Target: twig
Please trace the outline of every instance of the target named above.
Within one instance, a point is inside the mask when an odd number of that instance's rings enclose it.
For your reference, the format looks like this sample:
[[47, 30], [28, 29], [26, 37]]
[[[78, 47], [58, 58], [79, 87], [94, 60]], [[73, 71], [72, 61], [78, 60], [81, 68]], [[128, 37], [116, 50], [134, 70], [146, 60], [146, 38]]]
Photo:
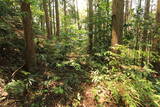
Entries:
[[14, 78], [15, 74], [21, 69], [23, 68], [25, 64], [23, 65], [13, 72], [11, 77]]

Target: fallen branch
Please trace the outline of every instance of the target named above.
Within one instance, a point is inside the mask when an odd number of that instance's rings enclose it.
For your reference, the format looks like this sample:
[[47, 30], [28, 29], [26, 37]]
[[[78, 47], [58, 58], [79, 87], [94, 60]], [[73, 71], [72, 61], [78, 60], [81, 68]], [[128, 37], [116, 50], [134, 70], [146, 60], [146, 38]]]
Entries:
[[16, 73], [23, 68], [25, 64], [23, 65], [13, 72], [11, 78], [14, 78]]

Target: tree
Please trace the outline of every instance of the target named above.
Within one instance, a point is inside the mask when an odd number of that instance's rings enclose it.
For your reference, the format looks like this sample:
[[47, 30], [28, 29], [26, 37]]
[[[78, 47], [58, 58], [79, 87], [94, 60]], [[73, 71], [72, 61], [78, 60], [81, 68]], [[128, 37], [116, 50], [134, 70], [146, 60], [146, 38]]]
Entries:
[[33, 38], [34, 38], [32, 26], [32, 15], [30, 7], [30, 3], [25, 1], [22, 1], [21, 4], [21, 9], [22, 13], [24, 13], [22, 17], [23, 23], [24, 35], [26, 47], [25, 50], [25, 67], [27, 71], [33, 72], [35, 68], [36, 64], [35, 48], [35, 46]]
[[[157, 0], [157, 5], [156, 18], [156, 33], [160, 34], [159, 33], [159, 31], [158, 30], [160, 26], [160, 0]], [[157, 38], [154, 38], [152, 42], [153, 42], [153, 50], [157, 50], [158, 47], [156, 46], [160, 43], [160, 39], [156, 37]]]
[[149, 15], [150, 7], [150, 0], [146, 0], [145, 3], [145, 8], [144, 19], [148, 19]]
[[45, 18], [46, 24], [47, 35], [48, 39], [51, 39], [51, 31], [49, 19], [48, 9], [47, 5], [47, 1], [45, 0], [43, 0], [43, 6], [45, 14]]
[[51, 3], [52, 5], [51, 0], [49, 0], [49, 15], [50, 27], [51, 35], [53, 34], [52, 30], [53, 32], [52, 25], [52, 12]]
[[124, 7], [124, 0], [113, 0], [112, 7], [112, 39], [111, 43], [112, 41], [112, 46], [115, 46], [116, 44], [120, 44], [123, 33], [123, 21]]
[[53, 4], [53, 25], [54, 35], [56, 35], [56, 31], [55, 20], [55, 0], [52, 0]]
[[78, 29], [80, 30], [81, 29], [80, 22], [79, 13], [78, 0], [76, 0], [77, 13], [76, 17], [77, 15], [77, 21]]
[[125, 23], [126, 24], [128, 19], [129, 13], [129, 0], [126, 0], [125, 5], [125, 21], [124, 19]]
[[66, 4], [66, 0], [63, 0], [64, 6], [63, 4], [64, 8], [63, 6], [64, 12], [64, 30], [66, 33], [66, 23], [67, 19], [66, 21], [67, 13], [66, 7], [67, 8]]
[[[149, 20], [149, 16], [150, 4], [150, 0], [146, 0], [145, 2], [146, 2], [145, 6], [144, 19], [145, 24], [143, 34], [143, 43], [147, 41], [145, 40], [148, 39], [149, 39], [148, 34], [148, 29], [146, 29], [147, 25], [147, 21]], [[143, 51], [146, 47], [147, 46], [143, 46]], [[148, 41], [149, 41], [150, 40], [148, 40]]]
[[160, 24], [160, 0], [157, 0], [157, 7], [156, 16], [156, 20], [158, 27]]
[[88, 21], [89, 24], [88, 25], [89, 35], [88, 33], [89, 38], [89, 42], [88, 51], [91, 55], [92, 51], [93, 45], [93, 0], [88, 0], [89, 7], [88, 14], [89, 23]]
[[55, 0], [55, 4], [56, 18], [56, 36], [58, 36], [59, 38], [60, 34], [60, 25], [59, 12], [59, 7], [58, 0]]
[[[44, 31], [45, 29], [45, 25], [44, 27], [45, 23], [44, 25], [45, 21], [44, 20], [44, 15], [42, 15], [40, 16], [41, 26], [41, 30]], [[40, 4], [40, 9], [43, 10], [43, 4]]]

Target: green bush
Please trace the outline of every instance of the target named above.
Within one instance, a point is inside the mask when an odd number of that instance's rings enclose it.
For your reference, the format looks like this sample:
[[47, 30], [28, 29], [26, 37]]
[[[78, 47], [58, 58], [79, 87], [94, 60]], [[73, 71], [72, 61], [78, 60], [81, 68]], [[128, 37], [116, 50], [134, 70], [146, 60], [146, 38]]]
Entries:
[[[150, 64], [144, 63], [144, 66], [140, 66], [140, 64], [133, 63], [134, 59], [136, 58], [136, 60], [141, 60], [141, 57], [137, 58], [137, 57], [130, 57], [135, 54], [136, 54], [135, 51], [122, 46], [117, 47], [116, 50], [120, 50], [119, 51], [118, 53], [114, 53], [110, 51], [105, 52], [103, 53], [99, 53], [95, 54], [94, 58], [95, 59], [90, 61], [90, 66], [92, 66], [93, 70], [92, 77], [92, 81], [95, 83], [102, 84], [103, 87], [110, 91], [113, 98], [116, 104], [124, 105], [130, 107], [144, 106], [155, 107], [159, 107], [160, 101], [160, 97], [157, 93], [155, 86], [151, 80], [153, 80], [152, 73], [156, 72], [150, 68], [152, 67]], [[129, 52], [126, 51], [130, 50], [129, 51]]]
[[10, 94], [8, 95], [14, 96], [18, 96], [16, 95], [20, 96], [18, 95], [23, 95], [23, 93], [25, 90], [25, 85], [23, 81], [19, 80], [15, 81], [17, 80], [12, 80], [12, 81], [8, 83], [5, 87], [5, 90]]

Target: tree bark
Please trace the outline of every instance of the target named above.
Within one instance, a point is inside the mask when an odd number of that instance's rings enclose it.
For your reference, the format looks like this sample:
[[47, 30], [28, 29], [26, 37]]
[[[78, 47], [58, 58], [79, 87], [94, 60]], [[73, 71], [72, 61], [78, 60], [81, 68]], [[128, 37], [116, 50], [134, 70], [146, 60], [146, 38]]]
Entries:
[[63, 0], [64, 4], [64, 30], [66, 33], [66, 25], [67, 27], [66, 22], [67, 24], [66, 20], [67, 22], [66, 18], [67, 14], [66, 5], [66, 0]]
[[113, 0], [112, 9], [112, 44], [113, 48], [116, 44], [120, 44], [121, 43], [121, 39], [123, 34], [123, 23], [124, 9], [124, 0]]
[[54, 32], [53, 30], [54, 34], [55, 35], [56, 35], [56, 31], [55, 20], [55, 0], [51, 1], [53, 2], [53, 28]]
[[[156, 17], [156, 30], [155, 28], [156, 31], [155, 32], [156, 34], [160, 34], [160, 32], [158, 30], [160, 26], [160, 0], [157, 0], [157, 4]], [[156, 37], [154, 39], [153, 37], [152, 43], [153, 43], [152, 47], [154, 51], [158, 50], [159, 54], [160, 52], [158, 48], [158, 44], [160, 43], [160, 39]]]
[[[144, 22], [145, 22], [149, 19], [149, 15], [150, 5], [150, 0], [146, 0], [145, 3], [146, 3], [145, 6], [144, 18]], [[148, 30], [146, 28], [146, 27], [145, 27], [143, 33], [143, 43], [147, 41], [146, 40], [148, 36]], [[148, 24], [146, 23], [145, 23], [145, 26]], [[146, 46], [144, 46], [143, 51], [145, 47]]]
[[125, 5], [125, 19], [124, 23], [126, 24], [128, 20], [129, 12], [129, 0], [126, 0]]
[[32, 26], [32, 15], [30, 7], [30, 3], [23, 1], [21, 3], [21, 11], [24, 13], [22, 17], [23, 25], [24, 32], [25, 44], [25, 66], [26, 70], [30, 72], [34, 72], [35, 71], [36, 63], [35, 48], [34, 40], [33, 40], [34, 38]]
[[156, 20], [158, 27], [160, 24], [160, 0], [157, 0], [157, 9], [156, 16]]
[[89, 33], [88, 37], [89, 35], [89, 44], [88, 49], [89, 47], [88, 51], [90, 55], [91, 54], [93, 50], [93, 0], [88, 0], [89, 7], [88, 14], [89, 22], [88, 27]]
[[[45, 25], [44, 22], [45, 24], [44, 19], [44, 15], [42, 15], [40, 16], [41, 26], [41, 30], [44, 31], [45, 31], [45, 27], [43, 26]], [[40, 7], [41, 10], [43, 10], [43, 4], [41, 4]]]
[[47, 4], [46, 0], [43, 0], [43, 6], [45, 14], [45, 18], [46, 24], [47, 35], [48, 39], [51, 39], [51, 33], [50, 24], [49, 17]]
[[150, 0], [146, 0], [145, 2], [146, 2], [145, 8], [144, 19], [148, 19], [149, 17], [150, 5]]
[[60, 25], [59, 12], [59, 7], [58, 0], [55, 0], [55, 4], [56, 16], [56, 36], [58, 36], [59, 38], [60, 34]]
[[76, 0], [77, 13], [77, 23], [79, 31], [81, 28], [80, 23], [79, 10], [78, 4], [78, 0]]
[[52, 11], [51, 4], [51, 0], [49, 0], [49, 18], [50, 24], [51, 36], [53, 34], [52, 23]]

